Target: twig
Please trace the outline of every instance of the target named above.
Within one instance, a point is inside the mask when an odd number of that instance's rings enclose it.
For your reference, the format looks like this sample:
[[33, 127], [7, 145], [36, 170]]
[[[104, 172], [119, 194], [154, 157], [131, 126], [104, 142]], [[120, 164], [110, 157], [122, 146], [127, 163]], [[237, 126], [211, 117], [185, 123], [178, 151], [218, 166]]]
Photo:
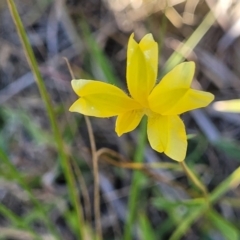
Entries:
[[87, 126], [88, 133], [89, 135], [91, 148], [92, 154], [93, 165], [94, 183], [94, 209], [95, 221], [96, 231], [100, 240], [102, 239], [102, 235], [101, 220], [100, 208], [99, 187], [99, 181], [98, 162], [98, 157], [96, 153], [96, 148], [94, 136], [91, 124], [89, 119], [86, 115], [85, 117], [84, 115]]
[[84, 203], [84, 207], [86, 215], [86, 222], [90, 222], [91, 220], [91, 212], [90, 199], [87, 188], [86, 183], [84, 179], [81, 171], [76, 162], [74, 159], [71, 162], [73, 166], [73, 169], [79, 182], [79, 183], [82, 193]]

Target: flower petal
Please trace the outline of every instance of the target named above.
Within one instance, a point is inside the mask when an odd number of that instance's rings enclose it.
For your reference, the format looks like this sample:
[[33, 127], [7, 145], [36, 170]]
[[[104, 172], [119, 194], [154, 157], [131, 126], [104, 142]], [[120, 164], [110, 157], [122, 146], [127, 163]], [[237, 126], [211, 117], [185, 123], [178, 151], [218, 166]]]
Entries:
[[210, 93], [202, 91], [195, 90], [193, 89], [189, 89], [179, 100], [175, 105], [166, 112], [165, 111], [164, 115], [178, 115], [184, 113], [184, 112], [199, 108], [205, 107], [210, 104], [213, 100], [214, 99], [214, 95]]
[[207, 106], [214, 98], [214, 97], [211, 93], [190, 89], [190, 86], [194, 73], [195, 66], [193, 62], [185, 62], [187, 63], [182, 63], [177, 66], [165, 76], [157, 86], [153, 90], [148, 99], [151, 110], [157, 113], [164, 115], [177, 115], [190, 110]]
[[193, 79], [195, 70], [195, 63], [191, 61], [187, 62], [184, 62], [179, 64], [175, 67], [169, 72], [165, 75], [158, 85], [153, 89], [156, 91], [161, 91], [165, 92], [173, 89], [177, 89], [181, 88], [182, 89], [186, 89], [190, 88], [191, 83]]
[[204, 107], [208, 105], [209, 103], [213, 101], [214, 97], [211, 93], [196, 90], [192, 89], [184, 90], [186, 89], [177, 89], [168, 92], [164, 92], [160, 94], [161, 99], [155, 100], [157, 99], [153, 99], [149, 100], [149, 103], [151, 110], [162, 115], [178, 115], [191, 110]]
[[72, 80], [71, 82], [74, 90], [80, 98], [71, 106], [69, 110], [73, 112], [78, 112], [89, 116], [102, 117], [108, 117], [115, 116], [122, 113], [135, 109], [141, 108], [140, 104], [135, 101], [129, 97], [120, 89], [110, 84], [98, 81], [90, 80]]
[[132, 97], [143, 105], [148, 107], [147, 99], [149, 94], [152, 90], [155, 84], [156, 79], [157, 75], [158, 55], [158, 45], [153, 39], [152, 35], [150, 34], [145, 35], [139, 44], [133, 39], [134, 35], [132, 34], [129, 40], [127, 54], [127, 83], [129, 91]]
[[118, 115], [116, 122], [116, 126], [115, 131], [117, 132], [118, 136], [120, 136], [125, 133], [134, 130], [139, 124], [144, 114], [143, 111], [139, 110], [132, 110], [134, 111], [129, 111], [122, 114]]
[[185, 159], [187, 147], [187, 138], [184, 125], [181, 119], [177, 116], [163, 116], [157, 115], [154, 117], [148, 118], [148, 127], [147, 131], [150, 144], [153, 149], [159, 152], [164, 152], [166, 155], [174, 160], [181, 162]]
[[149, 64], [148, 81], [149, 94], [150, 92], [154, 86], [156, 81], [158, 69], [158, 45], [154, 40], [152, 34], [146, 34], [142, 39], [139, 44], [140, 49], [141, 49], [144, 54], [146, 61], [148, 66]]

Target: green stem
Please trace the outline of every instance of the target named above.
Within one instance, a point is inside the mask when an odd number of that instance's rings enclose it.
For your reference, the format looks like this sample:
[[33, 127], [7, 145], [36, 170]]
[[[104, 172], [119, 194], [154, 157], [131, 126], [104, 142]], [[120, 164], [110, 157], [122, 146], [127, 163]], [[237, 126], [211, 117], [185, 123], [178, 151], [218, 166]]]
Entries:
[[[141, 172], [137, 171], [133, 172], [133, 177], [130, 192], [128, 204], [128, 214], [126, 224], [124, 230], [124, 235], [123, 239], [126, 240], [130, 240], [132, 239], [131, 235], [131, 231], [133, 227], [135, 217], [136, 213], [138, 199], [140, 191], [140, 184]], [[139, 138], [137, 149], [135, 153], [135, 157], [134, 158], [135, 162], [142, 162], [144, 158], [144, 151], [146, 139], [146, 125], [147, 121], [145, 116], [142, 122], [139, 136], [138, 140]]]
[[[212, 205], [216, 203], [224, 194], [230, 190], [235, 189], [240, 183], [240, 167], [238, 167], [235, 171], [218, 185], [209, 195], [209, 200]], [[192, 224], [196, 221], [209, 210], [204, 203], [204, 205], [203, 206], [203, 204], [191, 210], [188, 215], [184, 219], [177, 227], [174, 231], [169, 239], [172, 240], [176, 240], [181, 239], [181, 237], [185, 234]]]
[[186, 174], [189, 178], [202, 192], [203, 193], [207, 203], [209, 206], [209, 200], [207, 188], [205, 186], [196, 176], [190, 168], [186, 165], [185, 161], [181, 161], [183, 162], [180, 162], [180, 164]]
[[68, 158], [64, 150], [64, 144], [62, 140], [54, 110], [52, 105], [48, 94], [42, 77], [35, 57], [32, 48], [30, 44], [25, 30], [13, 0], [7, 0], [10, 11], [18, 32], [20, 38], [25, 51], [26, 56], [33, 73], [41, 95], [41, 97], [43, 100], [48, 114], [51, 126], [56, 143], [61, 162], [62, 168], [66, 179], [69, 192], [70, 199], [75, 209], [77, 214], [78, 224], [78, 239], [83, 239], [83, 220], [82, 211], [77, 194], [77, 191], [75, 191], [74, 175], [68, 160]]
[[190, 213], [190, 214], [184, 217], [183, 221], [181, 221], [177, 227], [173, 232], [171, 236], [170, 235], [169, 240], [177, 240], [181, 239], [181, 238], [187, 231], [193, 223], [197, 221], [200, 216], [206, 212], [206, 207], [203, 207], [206, 205], [202, 205], [196, 208], [193, 208]]
[[167, 22], [167, 18], [165, 13], [167, 8], [167, 3], [166, 5], [163, 11], [164, 11], [162, 16], [161, 25], [159, 29], [159, 39], [158, 44], [159, 48], [158, 46], [159, 52], [158, 51], [159, 60], [159, 64], [161, 64], [161, 60], [162, 52], [164, 44], [165, 35], [166, 35]]

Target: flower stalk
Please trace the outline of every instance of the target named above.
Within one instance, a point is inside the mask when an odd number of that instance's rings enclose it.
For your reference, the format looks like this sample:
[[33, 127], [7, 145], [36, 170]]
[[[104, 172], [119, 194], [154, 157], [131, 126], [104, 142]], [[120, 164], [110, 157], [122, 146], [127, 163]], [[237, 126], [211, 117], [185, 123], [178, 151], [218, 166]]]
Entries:
[[209, 200], [208, 191], [204, 184], [199, 180], [193, 172], [187, 165], [185, 162], [186, 161], [182, 161], [181, 163], [180, 161], [180, 164], [183, 170], [191, 181], [195, 184], [194, 185], [198, 187], [202, 192], [205, 198], [207, 204], [209, 205]]

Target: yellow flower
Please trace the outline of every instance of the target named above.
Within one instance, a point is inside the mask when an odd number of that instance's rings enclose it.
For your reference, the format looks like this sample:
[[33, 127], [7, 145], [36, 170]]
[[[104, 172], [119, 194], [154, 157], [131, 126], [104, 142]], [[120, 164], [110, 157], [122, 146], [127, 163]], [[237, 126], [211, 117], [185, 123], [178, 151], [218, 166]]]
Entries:
[[207, 106], [215, 97], [210, 93], [196, 90], [190, 88], [191, 82], [194, 76], [195, 66], [194, 62], [185, 62], [178, 65], [163, 77], [163, 79], [155, 86], [157, 76], [158, 60], [158, 46], [150, 33], [143, 37], [139, 44], [133, 39], [134, 35], [132, 34], [129, 40], [127, 52], [127, 84], [131, 97], [130, 97], [123, 91], [117, 87], [110, 84], [99, 81], [91, 80], [72, 80], [72, 87], [75, 92], [80, 98], [72, 104], [69, 110], [73, 112], [78, 112], [85, 115], [99, 117], [108, 117], [117, 116], [115, 132], [120, 136], [124, 133], [134, 130], [139, 124], [143, 116], [147, 115], [148, 119], [147, 132], [149, 141], [152, 148], [161, 153], [163, 152], [172, 159], [178, 161], [182, 161], [185, 159], [187, 147], [187, 139], [184, 124], [178, 115], [190, 110]]

